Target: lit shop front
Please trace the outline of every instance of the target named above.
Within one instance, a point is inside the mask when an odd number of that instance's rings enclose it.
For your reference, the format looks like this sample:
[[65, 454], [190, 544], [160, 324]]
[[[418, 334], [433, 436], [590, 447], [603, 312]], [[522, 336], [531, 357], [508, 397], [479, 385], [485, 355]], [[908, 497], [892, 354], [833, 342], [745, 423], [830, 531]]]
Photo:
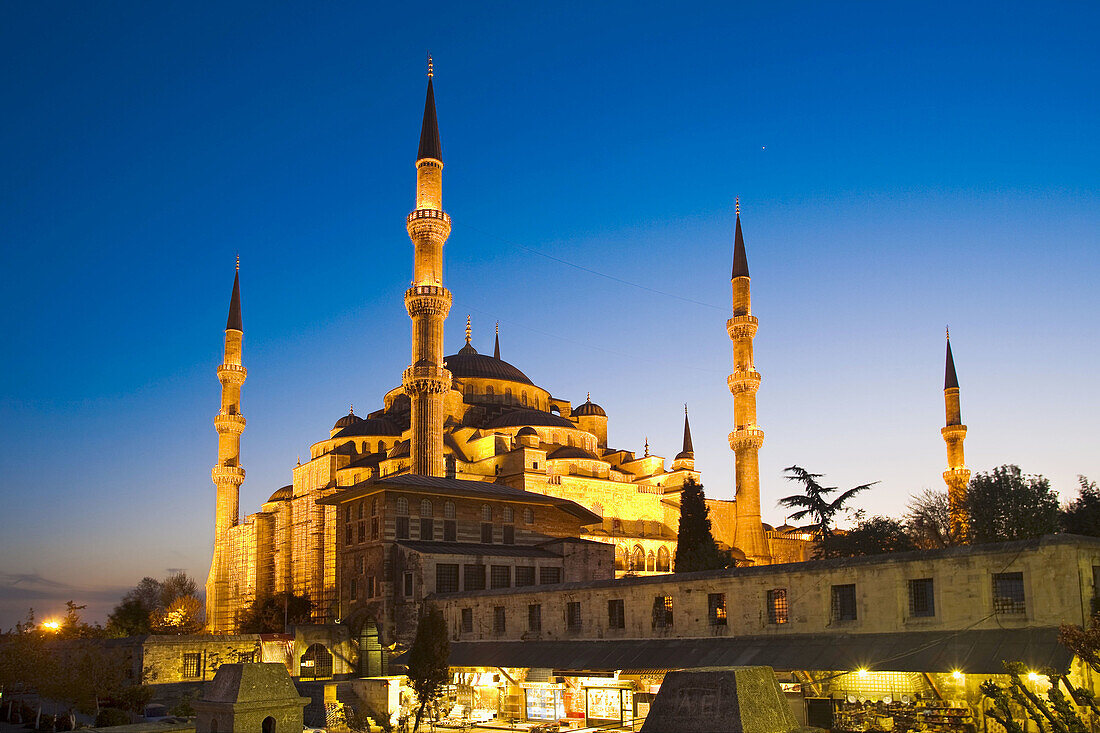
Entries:
[[[519, 722], [560, 724], [562, 728], [596, 726], [606, 729], [637, 729], [645, 718], [667, 672], [678, 662], [677, 668], [751, 666], [770, 666], [800, 724], [844, 733], [887, 732], [976, 733], [1001, 729], [986, 713], [992, 702], [981, 694], [980, 685], [987, 680], [1008, 684], [1002, 661], [1018, 661], [1034, 672], [1024, 677], [1030, 691], [1042, 696], [1050, 682], [1038, 671], [1049, 668], [1065, 673], [1074, 684], [1095, 691], [1095, 684], [1057, 641], [1057, 628], [823, 636], [749, 637], [718, 639], [452, 643], [451, 660], [537, 662], [540, 667], [470, 668], [486, 672], [499, 670], [502, 684], [500, 716]], [[576, 661], [590, 663], [580, 672]]]

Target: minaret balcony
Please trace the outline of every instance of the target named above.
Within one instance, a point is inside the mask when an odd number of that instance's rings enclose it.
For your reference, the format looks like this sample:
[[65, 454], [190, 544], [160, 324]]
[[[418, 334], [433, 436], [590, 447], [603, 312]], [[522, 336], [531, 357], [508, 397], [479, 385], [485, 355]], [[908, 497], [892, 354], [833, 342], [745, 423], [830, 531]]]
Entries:
[[951, 487], [965, 488], [969, 483], [971, 472], [967, 467], [958, 467], [950, 468], [943, 473], [943, 478], [946, 484]]
[[416, 209], [407, 215], [407, 231], [411, 239], [418, 240], [427, 237], [438, 237], [445, 240], [449, 236], [451, 229], [451, 219], [446, 212], [436, 209]]
[[756, 370], [744, 370], [728, 375], [727, 382], [730, 392], [734, 395], [749, 393], [754, 393], [758, 390], [761, 380], [761, 376]]
[[757, 317], [750, 315], [738, 315], [727, 320], [727, 332], [731, 340], [748, 339], [754, 338], [758, 329], [758, 321]]
[[214, 421], [215, 426], [218, 433], [241, 434], [246, 426], [246, 420], [241, 414], [229, 414], [221, 413], [215, 416]]
[[764, 432], [756, 426], [747, 426], [737, 429], [729, 433], [728, 437], [730, 448], [735, 451], [738, 451], [747, 449], [758, 450], [762, 445], [764, 437]]
[[228, 484], [239, 486], [243, 483], [245, 476], [245, 470], [239, 466], [215, 466], [212, 470], [211, 474], [213, 483], [217, 485]]
[[440, 285], [423, 284], [414, 285], [406, 290], [404, 298], [407, 311], [412, 318], [423, 315], [446, 317], [451, 306], [452, 298], [450, 291]]
[[247, 369], [241, 365], [225, 363], [218, 366], [217, 371], [219, 380], [224, 384], [234, 384], [239, 385], [243, 383], [247, 376]]
[[408, 392], [417, 394], [438, 393], [444, 393], [450, 389], [452, 382], [452, 374], [445, 368], [430, 364], [421, 364], [405, 368], [402, 377], [402, 384]]
[[950, 442], [955, 442], [964, 439], [967, 432], [967, 425], [949, 425], [941, 428], [941, 433], [945, 441]]

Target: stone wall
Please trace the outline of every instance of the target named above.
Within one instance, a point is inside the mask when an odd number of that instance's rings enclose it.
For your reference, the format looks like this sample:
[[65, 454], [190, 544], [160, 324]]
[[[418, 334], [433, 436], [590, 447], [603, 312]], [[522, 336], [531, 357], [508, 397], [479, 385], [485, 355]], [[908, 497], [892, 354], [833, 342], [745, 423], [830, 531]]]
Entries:
[[[546, 589], [503, 590], [436, 596], [451, 629], [460, 629], [461, 608], [473, 608], [475, 618], [492, 619], [494, 607], [504, 606], [508, 621], [505, 633], [494, 633], [491, 623], [476, 625], [472, 633], [458, 633], [457, 640], [522, 639], [527, 632], [528, 606], [541, 605], [541, 639], [699, 637], [801, 633], [865, 633], [995, 628], [1050, 627], [1065, 623], [1086, 624], [1091, 600], [1096, 593], [1093, 568], [1100, 568], [1100, 539], [1058, 535], [1029, 541], [860, 558], [753, 567], [675, 575], [568, 584]], [[1004, 603], [994, 604], [993, 575], [1020, 573], [1024, 598], [1020, 613], [1005, 612]], [[933, 614], [917, 616], [911, 603], [912, 580], [932, 579]], [[843, 619], [837, 612], [834, 587], [853, 587], [855, 619]], [[785, 623], [769, 623], [768, 591], [784, 590], [786, 608]], [[672, 624], [654, 624], [655, 599], [671, 597]], [[623, 601], [626, 628], [610, 628], [608, 601]], [[711, 596], [722, 594], [725, 624], [716, 624], [710, 610]], [[566, 628], [568, 603], [580, 603], [580, 628]]]

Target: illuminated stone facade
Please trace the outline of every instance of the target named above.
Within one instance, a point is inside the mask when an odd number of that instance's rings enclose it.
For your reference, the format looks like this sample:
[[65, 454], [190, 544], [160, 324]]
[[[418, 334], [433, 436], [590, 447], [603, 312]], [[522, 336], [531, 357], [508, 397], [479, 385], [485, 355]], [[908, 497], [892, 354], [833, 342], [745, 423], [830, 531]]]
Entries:
[[[429, 79], [416, 171], [416, 199], [406, 224], [414, 251], [413, 280], [403, 299], [412, 322], [412, 355], [399, 384], [384, 395], [381, 407], [362, 417], [351, 412], [337, 420], [327, 436], [311, 447], [309, 461], [294, 468], [292, 484], [275, 491], [259, 511], [238, 524], [235, 497], [244, 474], [237, 464], [240, 419], [240, 329], [227, 331], [227, 366], [220, 367], [226, 425], [218, 424], [223, 456], [215, 473], [218, 497], [214, 561], [208, 586], [210, 630], [234, 632], [242, 613], [257, 596], [288, 591], [311, 598], [317, 623], [340, 617], [335, 506], [325, 500], [344, 489], [368, 480], [407, 474], [492, 482], [525, 491], [575, 502], [596, 515], [580, 537], [614, 545], [616, 573], [642, 575], [671, 571], [679, 517], [679, 493], [687, 479], [698, 479], [686, 415], [683, 448], [671, 462], [646, 450], [641, 454], [609, 446], [607, 412], [589, 398], [576, 405], [533, 383], [521, 370], [501, 359], [498, 333], [492, 356], [475, 350], [467, 320], [466, 343], [457, 353], [444, 357], [444, 324], [452, 294], [443, 286], [442, 249], [450, 231], [450, 218], [442, 209], [442, 160], [432, 83]], [[751, 337], [737, 336], [750, 320], [747, 275], [734, 280], [734, 316], [729, 325], [737, 370], [730, 380], [739, 426], [730, 439], [738, 458], [737, 502], [708, 501], [720, 521], [715, 524], [716, 539], [726, 547], [748, 542], [741, 555], [760, 563], [774, 554], [760, 519], [755, 408]], [[808, 544], [799, 534], [770, 530], [778, 556], [803, 560]], [[235, 284], [234, 301], [239, 320], [239, 291]], [[736, 239], [744, 256], [738, 218]], [[230, 360], [230, 339], [237, 349]]]

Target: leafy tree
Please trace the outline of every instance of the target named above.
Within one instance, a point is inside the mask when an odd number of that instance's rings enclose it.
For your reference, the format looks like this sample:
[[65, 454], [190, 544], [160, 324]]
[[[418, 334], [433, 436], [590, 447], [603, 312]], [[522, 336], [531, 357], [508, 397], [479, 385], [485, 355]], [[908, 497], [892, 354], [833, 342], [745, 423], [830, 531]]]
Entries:
[[202, 601], [192, 595], [186, 595], [175, 598], [166, 609], [154, 611], [149, 618], [149, 623], [153, 632], [159, 634], [173, 634], [177, 635], [197, 633], [203, 629], [204, 607]]
[[968, 488], [969, 531], [971, 543], [999, 542], [1031, 538], [1059, 532], [1059, 502], [1047, 479], [1039, 475], [1024, 475], [1016, 465], [1002, 465], [987, 473], [979, 473], [973, 477]]
[[55, 634], [57, 638], [67, 639], [100, 637], [104, 636], [104, 630], [98, 625], [90, 625], [84, 622], [80, 615], [80, 611], [86, 609], [86, 605], [79, 605], [70, 599], [66, 604], [66, 614]]
[[803, 484], [804, 493], [788, 496], [779, 500], [779, 506], [797, 510], [788, 517], [797, 522], [809, 516], [814, 521], [816, 538], [820, 544], [831, 535], [833, 522], [853, 497], [875, 485], [877, 481], [854, 487], [845, 491], [832, 501], [828, 501], [828, 496], [839, 490], [838, 487], [823, 487], [818, 481], [824, 474], [813, 474], [798, 466], [794, 465], [785, 469], [788, 474], [785, 478]]
[[712, 534], [709, 510], [705, 503], [705, 498], [702, 485], [690, 478], [683, 484], [674, 568], [676, 573], [725, 568], [729, 562], [720, 553]]
[[123, 600], [135, 600], [139, 602], [150, 612], [161, 605], [162, 586], [160, 581], [152, 577], [146, 576], [132, 589], [123, 597]]
[[438, 697], [443, 687], [449, 679], [449, 645], [445, 621], [441, 611], [436, 605], [428, 604], [419, 618], [415, 637], [409, 653], [407, 674], [411, 685], [420, 703], [413, 728], [414, 732], [418, 729], [425, 707]]
[[110, 637], [124, 637], [151, 634], [150, 616], [156, 608], [147, 608], [139, 598], [125, 598], [108, 616], [107, 632]]
[[950, 546], [965, 544], [966, 538], [958, 535], [954, 530], [950, 518], [950, 505], [947, 491], [930, 489], [911, 497], [906, 518], [910, 536], [918, 549], [939, 549]]
[[198, 588], [195, 580], [182, 571], [177, 571], [164, 579], [160, 584], [159, 607], [167, 609], [178, 599], [184, 597], [198, 597]]
[[311, 622], [312, 604], [309, 598], [284, 592], [274, 595], [256, 598], [240, 621], [241, 633], [283, 633], [288, 626], [307, 624]]
[[1100, 536], [1100, 488], [1095, 481], [1089, 481], [1087, 477], [1079, 474], [1078, 479], [1080, 490], [1078, 498], [1064, 507], [1061, 512], [1061, 522], [1063, 531], [1075, 534], [1094, 536]]
[[820, 553], [822, 557], [853, 557], [914, 550], [918, 548], [910, 536], [907, 528], [903, 522], [889, 517], [877, 516], [862, 520], [852, 529], [846, 532], [835, 532], [825, 538], [822, 544]]

